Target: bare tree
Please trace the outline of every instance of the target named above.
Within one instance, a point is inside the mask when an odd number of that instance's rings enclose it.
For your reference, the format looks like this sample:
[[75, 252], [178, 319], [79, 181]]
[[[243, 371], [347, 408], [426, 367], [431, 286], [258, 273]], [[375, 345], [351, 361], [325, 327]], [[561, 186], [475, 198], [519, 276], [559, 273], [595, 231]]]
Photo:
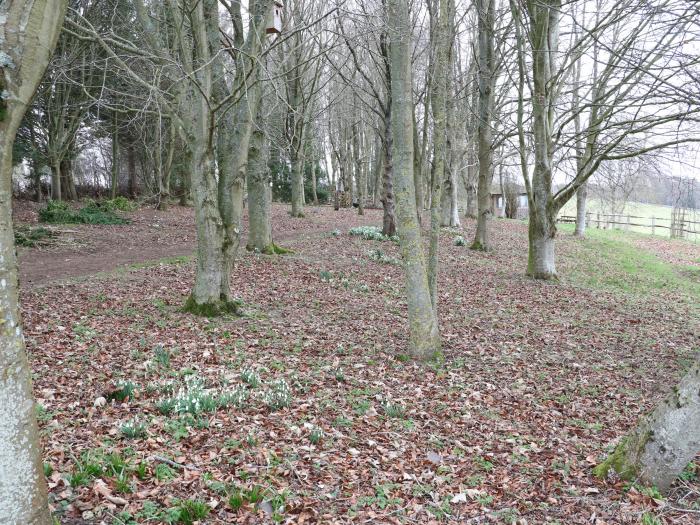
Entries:
[[[696, 102], [696, 95], [680, 80], [694, 81], [687, 71], [699, 61], [697, 57], [683, 53], [687, 44], [685, 37], [697, 13], [697, 5], [683, 2], [664, 2], [660, 5], [644, 0], [602, 3], [600, 17], [567, 46], [559, 37], [563, 14], [571, 15], [560, 0], [511, 0], [519, 60], [518, 71], [518, 131], [522, 170], [529, 199], [529, 245], [528, 274], [539, 279], [556, 278], [554, 257], [555, 219], [559, 210], [596, 171], [602, 162], [629, 158], [686, 142], [698, 141], [691, 128], [700, 109]], [[606, 51], [598, 57], [598, 72], [587, 81], [585, 96], [582, 87], [577, 86], [580, 102], [574, 105], [574, 112], [561, 102], [567, 91], [573, 65], [583, 56], [582, 49], [591, 49], [594, 41], [606, 46]], [[530, 88], [531, 122], [531, 141], [534, 151], [534, 168], [530, 176], [527, 160], [528, 142], [524, 133], [526, 86]], [[576, 157], [577, 144], [581, 145], [569, 182], [554, 190], [553, 179], [556, 171], [566, 172], [569, 160]], [[583, 116], [578, 127], [572, 123], [578, 114]], [[566, 18], [567, 25], [578, 23], [576, 19]], [[640, 23], [631, 29], [629, 19]]]
[[411, 75], [411, 32], [408, 0], [388, 0], [388, 18], [391, 35], [391, 49], [390, 53], [391, 75], [392, 154], [396, 193], [397, 232], [399, 236], [406, 281], [410, 331], [409, 352], [415, 357], [421, 359], [431, 358], [441, 349], [436, 310], [433, 306], [428, 279], [428, 273], [417, 214], [413, 173], [413, 103]]

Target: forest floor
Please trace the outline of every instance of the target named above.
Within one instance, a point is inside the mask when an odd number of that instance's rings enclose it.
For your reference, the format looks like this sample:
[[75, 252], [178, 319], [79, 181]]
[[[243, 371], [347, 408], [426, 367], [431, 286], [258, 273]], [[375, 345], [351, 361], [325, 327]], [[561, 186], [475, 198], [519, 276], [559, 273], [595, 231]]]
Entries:
[[[493, 220], [494, 251], [485, 255], [454, 244], [457, 235], [471, 239], [475, 224], [443, 231], [440, 248], [439, 306], [444, 356], [431, 364], [415, 364], [406, 357], [406, 307], [397, 245], [348, 235], [350, 226], [380, 224], [382, 212], [309, 208], [306, 219], [290, 219], [285, 206], [274, 206], [275, 241], [294, 251], [285, 257], [242, 253], [232, 283], [245, 308], [242, 318], [198, 319], [180, 311], [194, 278], [192, 211], [178, 207], [162, 213], [146, 209], [127, 214], [133, 223], [123, 226], [65, 226], [56, 246], [20, 250], [23, 316], [33, 371], [52, 505], [63, 523], [337, 523], [698, 524], [700, 513], [700, 458], [686, 470], [669, 495], [611, 479], [596, 481], [590, 470], [642, 414], [655, 405], [678, 378], [700, 346], [700, 246], [619, 232], [592, 231], [583, 242], [562, 231], [557, 240], [559, 283], [542, 283], [525, 278], [527, 228], [521, 221]], [[32, 207], [19, 205], [16, 219], [33, 223]]]

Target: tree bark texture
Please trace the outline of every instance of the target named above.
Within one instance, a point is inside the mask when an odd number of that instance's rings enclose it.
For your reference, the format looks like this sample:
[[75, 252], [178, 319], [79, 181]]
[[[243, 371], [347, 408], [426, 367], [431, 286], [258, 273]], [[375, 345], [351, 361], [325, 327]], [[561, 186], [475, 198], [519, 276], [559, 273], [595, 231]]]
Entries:
[[437, 320], [431, 299], [421, 233], [417, 218], [413, 172], [413, 107], [411, 77], [411, 37], [408, 0], [389, 0], [389, 25], [392, 30], [391, 55], [391, 103], [393, 147], [393, 172], [396, 191], [396, 215], [405, 275], [410, 330], [409, 351], [413, 357], [420, 359], [433, 358], [440, 350], [440, 339]]

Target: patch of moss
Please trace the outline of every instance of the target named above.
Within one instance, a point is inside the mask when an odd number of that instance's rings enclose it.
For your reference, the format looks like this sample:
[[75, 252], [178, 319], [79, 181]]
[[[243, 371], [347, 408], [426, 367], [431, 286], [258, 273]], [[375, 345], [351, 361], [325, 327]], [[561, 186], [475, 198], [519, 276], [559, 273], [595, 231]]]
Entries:
[[196, 302], [194, 298], [190, 295], [181, 311], [208, 318], [230, 315], [241, 316], [241, 303], [238, 301], [233, 301], [221, 299], [219, 301], [203, 303], [201, 304]]
[[276, 243], [272, 243], [262, 250], [262, 253], [268, 255], [282, 255], [286, 254], [293, 253], [293, 251], [289, 249], [284, 248], [275, 244]]
[[615, 471], [621, 479], [628, 480], [632, 480], [638, 478], [639, 470], [637, 460], [641, 455], [647, 443], [651, 437], [651, 432], [648, 431], [639, 436], [625, 437], [617, 446], [604, 462], [600, 464], [593, 469], [594, 476], [600, 479], [605, 479], [608, 473], [611, 469]]
[[[282, 255], [287, 254], [294, 253], [292, 250], [284, 248], [275, 244], [276, 243], [271, 243], [259, 252], [266, 255]], [[250, 245], [246, 246], [247, 251], [256, 251], [256, 248]]]
[[480, 242], [481, 241], [475, 240], [470, 247], [471, 250], [485, 252], [489, 250]]

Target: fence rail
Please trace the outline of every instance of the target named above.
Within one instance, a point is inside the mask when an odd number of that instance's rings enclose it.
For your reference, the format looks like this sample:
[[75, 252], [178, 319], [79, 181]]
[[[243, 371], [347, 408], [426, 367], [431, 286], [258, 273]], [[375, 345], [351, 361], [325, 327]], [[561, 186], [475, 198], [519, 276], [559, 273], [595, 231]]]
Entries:
[[[700, 221], [652, 216], [648, 217], [632, 215], [616, 214], [586, 213], [586, 223], [588, 227], [595, 227], [599, 229], [620, 229], [629, 230], [633, 228], [637, 230], [644, 229], [646, 233], [657, 234], [657, 230], [667, 230], [670, 238], [683, 238], [692, 239], [696, 241], [700, 240]], [[556, 221], [562, 223], [576, 223], [576, 217], [571, 215], [560, 215]]]

